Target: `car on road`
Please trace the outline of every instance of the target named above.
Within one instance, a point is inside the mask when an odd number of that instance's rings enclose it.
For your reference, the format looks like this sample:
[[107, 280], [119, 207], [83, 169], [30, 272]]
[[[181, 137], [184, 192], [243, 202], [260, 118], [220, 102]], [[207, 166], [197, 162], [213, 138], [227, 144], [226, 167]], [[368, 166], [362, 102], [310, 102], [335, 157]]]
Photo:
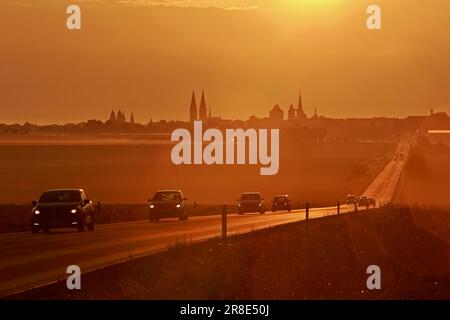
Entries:
[[247, 192], [241, 194], [239, 199], [238, 200], [238, 214], [242, 215], [242, 214], [246, 213], [255, 212], [259, 212], [260, 214], [264, 214], [265, 212], [265, 206], [264, 199], [261, 194], [260, 192]]
[[361, 197], [360, 198], [358, 204], [358, 206], [362, 206], [369, 207], [369, 201], [368, 197], [364, 196], [363, 196]]
[[291, 209], [291, 200], [288, 195], [276, 195], [273, 197], [272, 204], [272, 211], [274, 212], [278, 210], [288, 210], [290, 213]]
[[75, 228], [79, 231], [84, 231], [86, 228], [91, 231], [95, 229], [95, 224], [96, 210], [94, 204], [88, 198], [83, 189], [54, 189], [43, 192], [39, 199], [32, 201], [33, 208], [31, 212], [31, 232], [38, 233], [41, 229], [45, 232], [49, 232], [51, 228]]
[[351, 195], [347, 195], [346, 199], [345, 200], [345, 201], [347, 205], [352, 204], [358, 203], [359, 201], [359, 196]]
[[155, 193], [153, 197], [149, 199], [149, 218], [150, 222], [157, 221], [162, 218], [177, 218], [181, 221], [189, 219], [185, 211], [187, 199], [180, 190], [160, 190]]

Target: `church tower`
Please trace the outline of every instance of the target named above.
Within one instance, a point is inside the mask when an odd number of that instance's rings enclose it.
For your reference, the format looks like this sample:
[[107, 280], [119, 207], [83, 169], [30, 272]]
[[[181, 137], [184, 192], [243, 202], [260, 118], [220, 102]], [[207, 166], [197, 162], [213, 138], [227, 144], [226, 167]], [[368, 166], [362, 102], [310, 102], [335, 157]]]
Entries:
[[299, 120], [303, 120], [307, 118], [307, 116], [303, 109], [302, 98], [301, 90], [300, 88], [299, 97], [297, 113], [297, 119]]
[[207, 119], [207, 110], [205, 96], [203, 91], [202, 90], [201, 103], [200, 101], [199, 114], [199, 119], [203, 121]]
[[190, 109], [190, 121], [192, 122], [197, 120], [197, 109], [195, 96], [195, 92], [193, 91], [191, 100]]
[[295, 110], [292, 104], [291, 104], [288, 111], [288, 120], [291, 121], [295, 120]]
[[112, 122], [115, 122], [116, 120], [116, 116], [114, 110], [112, 110], [110, 116], [109, 120]]

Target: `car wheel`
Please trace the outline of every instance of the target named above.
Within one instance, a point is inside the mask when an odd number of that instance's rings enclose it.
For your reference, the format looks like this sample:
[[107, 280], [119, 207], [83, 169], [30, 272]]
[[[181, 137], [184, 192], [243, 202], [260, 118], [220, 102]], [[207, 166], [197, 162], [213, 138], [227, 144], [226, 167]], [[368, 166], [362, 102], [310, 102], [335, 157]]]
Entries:
[[40, 230], [39, 227], [32, 227], [31, 230], [32, 233], [39, 233]]

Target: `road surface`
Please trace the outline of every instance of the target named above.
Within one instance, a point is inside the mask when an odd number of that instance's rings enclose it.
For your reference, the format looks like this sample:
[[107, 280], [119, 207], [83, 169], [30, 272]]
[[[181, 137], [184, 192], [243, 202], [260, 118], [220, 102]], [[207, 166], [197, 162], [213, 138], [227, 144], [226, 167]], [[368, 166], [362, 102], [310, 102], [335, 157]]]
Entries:
[[402, 154], [402, 157], [399, 156], [391, 160], [364, 192], [362, 196], [372, 197], [376, 199], [379, 203], [383, 204], [389, 202], [392, 198], [395, 192], [397, 185], [405, 164], [408, 155], [409, 149], [409, 144], [405, 141], [402, 140], [398, 145], [396, 152], [398, 155]]
[[[221, 231], [221, 219], [219, 215], [201, 217], [192, 217], [187, 221], [161, 221], [157, 223], [151, 223], [143, 221], [98, 225], [95, 231], [82, 233], [69, 230], [54, 230], [50, 233], [33, 234], [28, 232], [0, 234], [0, 247], [1, 251], [0, 270], [0, 296], [6, 296], [66, 278], [66, 268], [70, 265], [79, 265], [83, 273], [131, 259], [165, 250], [177, 243], [187, 243], [196, 242], [219, 236]], [[289, 213], [285, 212], [268, 213], [263, 215], [255, 214], [237, 215], [232, 213], [228, 217], [228, 234], [234, 234], [250, 232], [259, 229], [304, 220], [305, 216], [305, 210], [296, 210]], [[367, 189], [365, 195], [372, 196], [382, 202], [389, 201], [392, 196], [404, 165], [404, 161], [391, 160]], [[337, 207], [310, 208], [310, 218], [319, 218], [337, 213]], [[341, 213], [349, 212], [354, 210], [353, 206], [342, 205]], [[399, 144], [399, 150], [403, 150], [404, 145]]]

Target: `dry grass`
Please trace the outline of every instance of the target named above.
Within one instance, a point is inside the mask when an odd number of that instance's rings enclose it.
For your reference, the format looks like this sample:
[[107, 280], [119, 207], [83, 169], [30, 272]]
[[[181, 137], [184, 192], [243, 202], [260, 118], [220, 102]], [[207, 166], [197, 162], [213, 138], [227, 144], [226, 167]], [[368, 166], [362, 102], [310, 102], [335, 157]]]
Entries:
[[450, 207], [450, 147], [440, 144], [429, 144], [423, 142], [411, 150], [410, 156], [399, 184], [395, 199], [397, 203], [405, 203], [411, 205], [417, 205], [440, 206]]
[[83, 187], [91, 199], [105, 203], [144, 203], [158, 189], [182, 189], [191, 202], [215, 204], [226, 202], [234, 204], [240, 192], [251, 191], [260, 191], [267, 199], [276, 194], [290, 194], [295, 201], [317, 203], [336, 202], [348, 193], [361, 192], [385, 164], [394, 147], [393, 143], [353, 143], [343, 144], [313, 143], [307, 144], [289, 140], [281, 142], [280, 151], [280, 173], [275, 176], [259, 176], [259, 165], [174, 166], [170, 160], [171, 147], [162, 145], [128, 145], [78, 146], [74, 145], [60, 146], [0, 146], [0, 163], [2, 182], [0, 186], [0, 203], [29, 203], [40, 196], [43, 190], [52, 188]]

